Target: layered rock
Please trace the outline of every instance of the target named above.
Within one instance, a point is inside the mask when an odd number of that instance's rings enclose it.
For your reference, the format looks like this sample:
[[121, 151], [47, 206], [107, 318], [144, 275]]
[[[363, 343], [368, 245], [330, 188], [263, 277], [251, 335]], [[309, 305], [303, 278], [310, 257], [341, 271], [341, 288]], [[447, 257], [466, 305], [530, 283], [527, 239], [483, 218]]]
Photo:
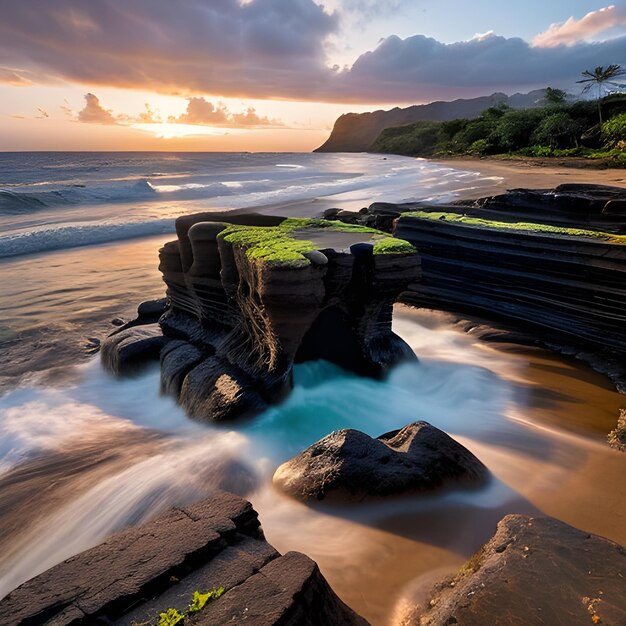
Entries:
[[403, 214], [397, 221], [395, 234], [410, 241], [419, 248], [424, 276], [421, 282], [413, 283], [403, 299], [411, 304], [460, 312], [488, 315], [492, 318], [510, 320], [528, 328], [601, 350], [608, 348], [626, 355], [626, 237], [592, 230], [553, 226], [527, 222], [521, 223], [488, 220], [450, 212], [417, 211]]
[[[285, 625], [321, 626], [328, 624], [366, 626], [367, 622], [343, 604], [328, 585], [314, 562], [303, 554], [291, 552], [282, 556], [264, 539], [256, 513], [247, 501], [223, 492], [192, 506], [176, 509], [140, 527], [119, 532], [100, 545], [66, 560], [23, 584], [0, 601], [3, 625], [10, 626], [33, 624], [58, 626], [101, 623], [126, 625], [135, 624], [158, 624], [160, 615], [185, 615], [185, 624], [252, 624], [256, 626]], [[204, 594], [204, 607], [190, 612], [190, 605], [200, 606]]]
[[503, 194], [472, 200], [463, 200], [444, 205], [421, 202], [393, 203], [375, 202], [357, 212], [329, 208], [324, 214], [324, 218], [375, 228], [389, 233], [393, 232], [395, 220], [403, 214], [413, 211], [438, 212], [461, 212], [465, 215], [489, 220], [509, 222], [525, 222], [588, 229], [618, 234], [626, 234], [626, 188], [610, 186], [587, 184], [563, 184], [551, 189], [534, 190], [528, 189], [512, 189]]
[[626, 623], [626, 550], [614, 542], [576, 529], [552, 518], [532, 518], [520, 515], [508, 515], [499, 523], [496, 534], [466, 565], [458, 575], [437, 585], [428, 601], [403, 620], [403, 624], [426, 626], [497, 624], [512, 626], [543, 626], [549, 624], [566, 624], [570, 626], [597, 624], [617, 625]]
[[348, 429], [333, 432], [278, 468], [272, 481], [279, 489], [300, 500], [362, 500], [368, 498], [422, 492], [430, 492], [448, 485], [463, 486], [476, 486], [485, 481], [488, 475], [486, 467], [469, 451], [445, 433], [426, 422], [413, 423], [399, 430], [387, 433], [375, 439], [360, 431]]
[[[160, 251], [160, 268], [167, 286], [168, 308], [159, 322], [165, 340], [173, 340], [161, 353], [163, 391], [174, 394], [192, 418], [222, 420], [262, 411], [268, 404], [280, 400], [290, 388], [293, 363], [323, 358], [362, 375], [381, 376], [399, 360], [416, 358], [410, 348], [391, 331], [392, 302], [419, 276], [419, 261], [412, 246], [375, 230], [322, 220], [292, 219], [234, 212], [198, 214], [177, 219], [177, 241], [167, 243]], [[103, 348], [103, 363], [117, 372], [118, 344], [128, 351], [133, 337], [111, 338]], [[138, 332], [135, 327], [122, 332]]]

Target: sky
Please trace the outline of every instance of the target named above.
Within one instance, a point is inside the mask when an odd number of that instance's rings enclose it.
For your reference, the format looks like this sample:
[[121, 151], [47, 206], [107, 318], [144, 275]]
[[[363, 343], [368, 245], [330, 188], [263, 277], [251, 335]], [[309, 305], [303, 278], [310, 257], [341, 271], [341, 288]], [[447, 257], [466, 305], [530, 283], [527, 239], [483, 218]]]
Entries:
[[0, 0], [0, 150], [181, 150], [234, 151], [308, 151], [323, 143], [339, 114], [486, 95], [499, 91], [510, 94], [550, 86], [579, 92], [576, 82], [583, 70], [614, 63], [626, 66], [626, 1], [528, 0], [507, 3], [497, 0]]

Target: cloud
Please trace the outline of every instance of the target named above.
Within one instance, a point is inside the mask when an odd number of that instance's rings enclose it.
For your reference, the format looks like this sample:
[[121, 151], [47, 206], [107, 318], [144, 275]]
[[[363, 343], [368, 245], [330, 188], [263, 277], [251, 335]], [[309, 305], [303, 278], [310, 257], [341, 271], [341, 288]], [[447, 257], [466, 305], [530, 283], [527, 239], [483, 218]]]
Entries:
[[32, 81], [26, 78], [22, 75], [18, 71], [3, 67], [0, 67], [0, 83], [8, 84], [14, 86], [29, 86], [33, 84]]
[[[388, 36], [374, 49], [359, 56], [349, 68], [329, 68], [326, 55], [329, 38], [339, 35], [339, 12], [330, 13], [313, 0], [188, 0], [176, 3], [169, 0], [135, 0], [123, 3], [113, 0], [20, 0], [0, 0], [3, 18], [0, 22], [0, 63], [73, 82], [167, 92], [188, 98], [187, 109], [178, 121], [190, 124], [268, 126], [276, 122], [249, 112], [233, 113], [203, 98], [206, 93], [229, 97], [363, 103], [416, 102], [482, 95], [495, 91], [520, 91], [547, 86], [572, 87], [583, 70], [613, 63], [626, 65], [626, 35], [593, 44], [570, 37], [568, 46], [533, 45], [519, 38], [505, 38], [488, 32], [463, 42], [446, 44], [422, 35], [404, 38]], [[117, 118], [103, 109], [85, 107], [80, 117], [105, 123], [129, 121], [129, 116]], [[578, 19], [587, 35], [598, 18], [606, 27], [620, 11], [608, 7], [596, 17]], [[374, 0], [351, 0], [345, 6], [365, 13], [378, 10]], [[402, 6], [403, 0], [384, 0], [384, 6]], [[569, 21], [557, 28], [564, 32]]]
[[571, 46], [621, 26], [626, 28], [626, 9], [612, 5], [590, 12], [577, 21], [573, 16], [563, 23], [554, 23], [545, 31], [537, 35], [533, 40], [533, 45], [539, 47], [553, 47], [561, 45]]
[[228, 122], [229, 113], [225, 106], [221, 105], [216, 106], [202, 97], [190, 97], [188, 101], [186, 112], [181, 115], [177, 118], [170, 118], [170, 122], [207, 125], [222, 125]]
[[159, 123], [162, 121], [160, 116], [154, 111], [152, 109], [149, 103], [145, 103], [145, 110], [139, 114], [137, 121], [141, 123]]
[[285, 125], [280, 120], [274, 119], [270, 119], [266, 116], [261, 117], [258, 115], [253, 107], [248, 107], [244, 113], [233, 113], [231, 117], [235, 125], [243, 127], [248, 126], [254, 126], [258, 127], [263, 126], [269, 126], [276, 127]]
[[187, 110], [178, 117], [172, 116], [168, 118], [168, 123], [190, 124], [197, 125], [239, 127], [276, 127], [283, 126], [282, 121], [275, 119], [270, 119], [266, 116], [262, 117], [258, 115], [253, 107], [249, 107], [242, 113], [231, 113], [223, 103], [216, 105], [202, 97], [192, 97], [187, 99]]
[[79, 112], [77, 117], [78, 121], [90, 123], [109, 124], [116, 124], [117, 121], [110, 110], [104, 109], [101, 105], [98, 97], [91, 93], [86, 93], [85, 98], [86, 102], [84, 108]]
[[498, 91], [528, 90], [548, 86], [572, 86], [579, 77], [582, 70], [611, 63], [626, 64], [626, 36], [599, 43], [581, 43], [568, 47], [541, 48], [532, 46], [520, 38], [506, 38], [492, 34], [467, 41], [448, 44], [420, 35], [402, 39], [396, 36], [391, 36], [383, 40], [376, 49], [360, 56], [348, 71], [337, 73], [332, 88], [336, 97], [351, 96], [353, 101], [390, 102], [423, 101], [454, 97], [472, 97]]
[[42, 70], [49, 76], [86, 84], [133, 88], [147, 88], [167, 93], [187, 95], [209, 93], [240, 97], [298, 97], [321, 81], [327, 73], [324, 40], [339, 28], [339, 15], [328, 13], [313, 0], [255, 0], [245, 3], [235, 0], [186, 0], [182, 2], [167, 0], [135, 0], [123, 3], [116, 0], [19, 0], [0, 0], [0, 62], [16, 64], [18, 59], [27, 67]]

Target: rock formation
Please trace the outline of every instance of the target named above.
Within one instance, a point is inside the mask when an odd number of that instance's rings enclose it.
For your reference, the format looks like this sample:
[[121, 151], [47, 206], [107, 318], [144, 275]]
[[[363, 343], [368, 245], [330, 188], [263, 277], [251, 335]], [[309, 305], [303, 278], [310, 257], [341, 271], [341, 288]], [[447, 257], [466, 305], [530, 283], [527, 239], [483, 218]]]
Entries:
[[552, 518], [532, 518], [520, 515], [508, 515], [498, 525], [496, 534], [464, 567], [458, 575], [437, 585], [425, 606], [416, 608], [412, 616], [406, 616], [402, 623], [408, 626], [428, 626], [494, 624], [513, 626], [541, 626], [549, 624], [585, 625], [594, 624], [618, 625], [626, 623], [626, 550], [614, 542], [576, 529]]
[[168, 614], [173, 621], [178, 615], [185, 616], [184, 624], [217, 626], [243, 623], [258, 626], [324, 626], [331, 624], [350, 626], [367, 626], [367, 622], [352, 611], [336, 596], [312, 560], [300, 553], [290, 552], [282, 556], [264, 539], [256, 513], [248, 502], [230, 494], [220, 493], [205, 501], [183, 508], [176, 508], [147, 524], [119, 532], [102, 543], [55, 566], [23, 584], [0, 601], [2, 624], [6, 626], [102, 624], [175, 624], [159, 616]]
[[273, 481], [278, 488], [300, 500], [321, 500], [327, 498], [337, 500], [362, 499], [420, 492], [429, 492], [448, 485], [477, 485], [485, 481], [488, 475], [486, 467], [464, 447], [440, 430], [423, 421], [413, 423], [399, 430], [387, 433], [375, 439], [360, 431], [347, 429], [334, 432], [314, 444], [276, 470]]
[[[401, 297], [402, 301], [419, 306], [484, 317], [492, 321], [509, 323], [546, 343], [585, 349], [597, 355], [586, 357], [588, 361], [623, 362], [626, 351], [626, 192], [624, 188], [595, 185], [566, 184], [550, 190], [513, 190], [497, 196], [445, 205], [375, 203], [358, 213], [330, 210], [325, 217], [389, 231], [415, 245], [422, 261], [422, 279], [413, 283]], [[616, 364], [613, 379], [621, 378]]]
[[420, 306], [487, 315], [496, 319], [510, 320], [529, 329], [562, 337], [571, 342], [626, 354], [626, 236], [586, 229], [547, 225], [537, 222], [499, 221], [464, 215], [458, 212], [417, 211], [404, 214], [398, 219], [395, 233], [418, 247], [422, 261], [423, 280], [413, 284], [403, 300]]
[[166, 244], [160, 251], [160, 266], [167, 288], [168, 308], [159, 321], [161, 333], [153, 326], [127, 325], [115, 331], [102, 347], [103, 364], [112, 372], [123, 373], [141, 359], [161, 354], [162, 390], [175, 396], [190, 415], [198, 419], [223, 420], [262, 411], [268, 404], [281, 399], [290, 388], [293, 363], [324, 358], [358, 374], [379, 377], [400, 360], [416, 358], [410, 348], [391, 331], [392, 306], [398, 295], [419, 277], [419, 260], [411, 245], [372, 229], [324, 220], [288, 219], [278, 217], [234, 212], [200, 214], [178, 218], [176, 225], [178, 240]]

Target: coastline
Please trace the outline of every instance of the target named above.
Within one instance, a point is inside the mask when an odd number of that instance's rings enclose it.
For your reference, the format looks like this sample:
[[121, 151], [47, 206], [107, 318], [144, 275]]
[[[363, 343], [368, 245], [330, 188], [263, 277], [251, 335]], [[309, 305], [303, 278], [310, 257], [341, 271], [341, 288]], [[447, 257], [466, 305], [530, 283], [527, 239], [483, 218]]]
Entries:
[[[479, 172], [487, 177], [498, 177], [503, 178], [501, 182], [494, 181], [493, 187], [489, 188], [486, 195], [494, 195], [515, 188], [542, 189], [552, 188], [564, 183], [584, 183], [621, 186], [626, 187], [626, 169], [621, 168], [605, 169], [597, 169], [592, 167], [566, 166], [561, 164], [557, 161], [554, 165], [545, 159], [507, 159], [462, 157], [446, 159], [433, 159], [432, 162], [448, 167], [465, 170]], [[468, 191], [464, 199], [474, 199], [485, 195], [485, 187], [475, 192]]]

